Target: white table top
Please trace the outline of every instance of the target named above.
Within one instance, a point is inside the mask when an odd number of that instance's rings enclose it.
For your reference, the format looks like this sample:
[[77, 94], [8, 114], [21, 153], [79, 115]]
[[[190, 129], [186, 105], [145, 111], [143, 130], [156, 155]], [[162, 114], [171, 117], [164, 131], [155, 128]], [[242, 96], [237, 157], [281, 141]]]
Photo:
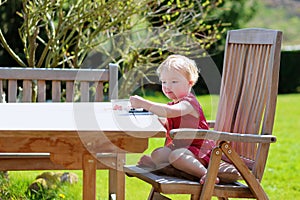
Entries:
[[163, 136], [165, 130], [158, 120], [157, 116], [148, 114], [139, 114], [121, 113], [112, 110], [112, 104], [109, 102], [100, 102], [96, 103], [6, 103], [0, 104], [0, 135], [4, 133], [27, 131], [34, 132], [50, 131], [51, 132], [70, 132], [75, 131], [80, 132], [101, 131], [106, 133], [113, 132], [127, 133], [127, 134], [138, 137], [151, 137], [157, 134]]

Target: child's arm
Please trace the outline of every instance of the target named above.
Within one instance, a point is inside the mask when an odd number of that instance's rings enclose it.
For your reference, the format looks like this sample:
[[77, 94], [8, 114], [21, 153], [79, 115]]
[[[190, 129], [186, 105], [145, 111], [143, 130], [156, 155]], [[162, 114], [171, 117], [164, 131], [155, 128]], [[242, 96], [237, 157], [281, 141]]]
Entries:
[[194, 117], [198, 117], [198, 113], [197, 112], [190, 103], [186, 101], [182, 101], [174, 105], [168, 105], [160, 103], [153, 102], [145, 99], [139, 96], [135, 95], [130, 97], [130, 101], [133, 108], [143, 108], [161, 117], [164, 117], [169, 118], [182, 116], [188, 114], [197, 115]]

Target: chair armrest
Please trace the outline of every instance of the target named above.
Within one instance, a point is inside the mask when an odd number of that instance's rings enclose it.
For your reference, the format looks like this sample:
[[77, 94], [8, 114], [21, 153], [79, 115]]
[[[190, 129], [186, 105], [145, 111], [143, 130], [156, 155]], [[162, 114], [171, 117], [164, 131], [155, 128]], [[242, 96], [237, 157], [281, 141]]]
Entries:
[[217, 131], [213, 130], [197, 129], [185, 128], [181, 128], [183, 129], [172, 129], [170, 132], [171, 137], [178, 139], [205, 139], [219, 141], [229, 141], [240, 142], [261, 143], [272, 143], [276, 142], [276, 137], [272, 135], [266, 135], [246, 134], [234, 133]]

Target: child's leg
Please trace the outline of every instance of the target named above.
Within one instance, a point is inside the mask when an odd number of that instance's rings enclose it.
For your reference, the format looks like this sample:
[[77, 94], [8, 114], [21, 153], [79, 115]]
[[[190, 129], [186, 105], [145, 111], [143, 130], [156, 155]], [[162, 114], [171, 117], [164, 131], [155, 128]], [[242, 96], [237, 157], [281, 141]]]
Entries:
[[151, 156], [147, 155], [143, 155], [140, 159], [137, 164], [138, 164], [138, 166], [142, 167], [146, 167], [155, 168], [156, 166], [154, 162], [152, 160]]
[[187, 149], [185, 148], [181, 148], [179, 149], [173, 150], [169, 157], [169, 162], [176, 168], [200, 178], [206, 174], [207, 170], [199, 160], [195, 158], [194, 154]]
[[156, 167], [163, 167], [167, 165], [169, 165], [169, 158], [171, 151], [171, 149], [167, 147], [160, 147], [162, 148], [158, 148], [154, 150], [151, 154], [152, 161], [156, 164]]
[[169, 164], [168, 159], [169, 155], [171, 151], [169, 148], [165, 147], [161, 147], [156, 149], [151, 153], [151, 156], [147, 155], [143, 155], [138, 162], [138, 165], [145, 167], [149, 167], [154, 168], [158, 166], [165, 165], [165, 163]]
[[[195, 157], [193, 153], [187, 149], [183, 148], [178, 149], [174, 150], [170, 153], [169, 159], [169, 162], [176, 168], [192, 175], [199, 177], [201, 183], [203, 184], [205, 180], [205, 176], [207, 172], [207, 170], [201, 162], [196, 158]], [[219, 179], [217, 177], [216, 183], [220, 182], [219, 181]]]

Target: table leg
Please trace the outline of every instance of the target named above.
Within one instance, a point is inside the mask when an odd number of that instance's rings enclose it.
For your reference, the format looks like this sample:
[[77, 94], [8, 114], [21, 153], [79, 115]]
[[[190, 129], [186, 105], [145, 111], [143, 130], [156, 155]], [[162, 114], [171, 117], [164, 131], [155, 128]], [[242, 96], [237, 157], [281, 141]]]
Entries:
[[110, 169], [109, 172], [109, 199], [112, 200], [116, 199], [117, 200], [124, 200], [125, 198], [125, 174], [123, 168], [125, 161], [125, 154], [123, 153], [119, 153], [116, 155], [116, 159], [115, 164], [116, 162], [116, 168], [114, 169]]
[[96, 176], [97, 164], [97, 160], [90, 154], [84, 154], [83, 157], [83, 199], [86, 200], [96, 200]]

